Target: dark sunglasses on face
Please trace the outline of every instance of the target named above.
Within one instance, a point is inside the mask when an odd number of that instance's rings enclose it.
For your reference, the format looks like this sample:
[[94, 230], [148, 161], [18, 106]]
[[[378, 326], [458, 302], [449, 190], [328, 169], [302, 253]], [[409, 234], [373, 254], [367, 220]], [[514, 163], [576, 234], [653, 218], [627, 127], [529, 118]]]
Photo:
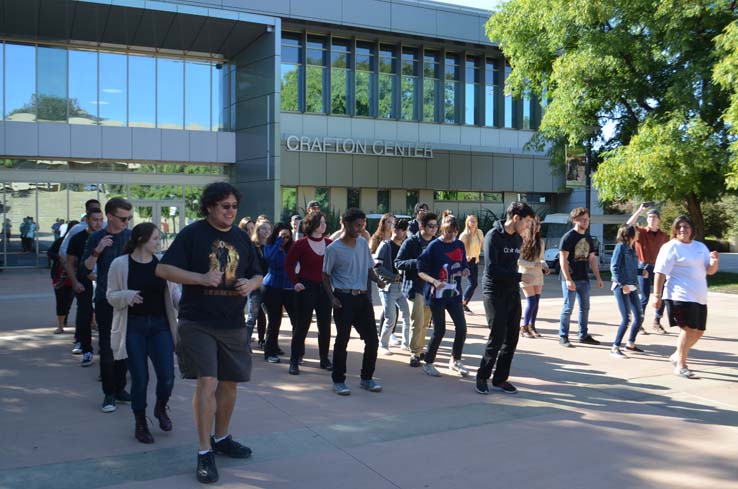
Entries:
[[111, 214], [122, 222], [127, 222], [131, 220], [132, 216], [129, 215], [129, 216], [122, 217], [114, 214]]
[[438, 228], [438, 224], [429, 224], [425, 226], [426, 228], [433, 229]]
[[238, 204], [219, 204], [220, 207], [224, 210], [231, 210], [229, 209], [237, 210], [238, 208]]

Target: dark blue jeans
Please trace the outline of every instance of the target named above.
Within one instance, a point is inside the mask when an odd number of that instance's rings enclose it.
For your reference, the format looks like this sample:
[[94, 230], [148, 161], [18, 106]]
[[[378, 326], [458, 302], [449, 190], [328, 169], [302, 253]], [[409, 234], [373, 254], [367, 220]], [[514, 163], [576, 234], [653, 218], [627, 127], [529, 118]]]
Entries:
[[[641, 309], [644, 315], [648, 305], [651, 289], [653, 287], [654, 279], [654, 265], [649, 265], [639, 264], [638, 286], [641, 293], [640, 297]], [[662, 302], [662, 306], [655, 311], [655, 319], [660, 320], [663, 316], [665, 302]], [[644, 268], [648, 273], [648, 278], [644, 278], [642, 275]]]
[[474, 263], [468, 262], [468, 266], [470, 271], [470, 274], [468, 278], [468, 282], [463, 294], [463, 300], [466, 304], [470, 301], [478, 285], [478, 262], [475, 261]]
[[76, 338], [81, 344], [83, 353], [92, 353], [92, 337], [91, 326], [94, 313], [93, 304], [93, 289], [92, 282], [82, 282], [86, 290], [79, 294], [76, 294], [77, 304], [77, 310], [75, 326]]
[[564, 299], [564, 303], [560, 318], [560, 322], [559, 337], [568, 338], [569, 333], [571, 316], [574, 308], [575, 300], [579, 300], [579, 314], [578, 318], [579, 330], [579, 339], [585, 338], [588, 334], [588, 318], [590, 306], [590, 293], [591, 287], [589, 279], [585, 280], [575, 280], [575, 291], [568, 290], [566, 281], [562, 280], [561, 282]]
[[618, 329], [614, 343], [614, 346], [620, 347], [628, 325], [632, 312], [633, 320], [628, 340], [629, 343], [634, 344], [639, 330], [643, 322], [643, 313], [641, 307], [641, 301], [637, 291], [633, 291], [628, 294], [624, 294], [622, 286], [618, 285], [613, 291], [621, 316], [621, 322]]
[[166, 402], [169, 398], [173, 389], [174, 377], [173, 340], [166, 317], [162, 316], [141, 316], [129, 315], [128, 320], [126, 338], [126, 346], [128, 357], [128, 366], [131, 376], [131, 407], [134, 412], [145, 411], [147, 404], [146, 400], [149, 376], [148, 367], [148, 359], [150, 358], [157, 376], [157, 384], [156, 393], [157, 399]]

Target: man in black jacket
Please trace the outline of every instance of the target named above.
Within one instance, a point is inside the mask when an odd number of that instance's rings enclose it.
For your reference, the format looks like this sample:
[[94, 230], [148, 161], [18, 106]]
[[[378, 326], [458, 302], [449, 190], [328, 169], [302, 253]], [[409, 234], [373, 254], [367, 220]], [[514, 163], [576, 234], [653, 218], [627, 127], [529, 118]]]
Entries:
[[489, 393], [488, 381], [494, 368], [493, 389], [514, 395], [518, 390], [507, 381], [518, 340], [519, 325], [521, 314], [521, 305], [519, 287], [521, 275], [518, 271], [518, 260], [523, 240], [521, 234], [531, 226], [535, 213], [529, 205], [523, 202], [515, 201], [506, 209], [506, 222], [498, 221], [485, 237], [483, 247], [485, 262], [483, 277], [483, 302], [490, 333], [483, 357], [476, 377], [476, 392], [485, 395]]
[[425, 212], [418, 215], [419, 232], [405, 240], [401, 246], [394, 263], [396, 268], [404, 273], [403, 291], [407, 289], [407, 297], [412, 302], [410, 336], [410, 343], [411, 357], [409, 363], [411, 367], [419, 367], [425, 344], [426, 333], [431, 317], [430, 308], [426, 305], [423, 295], [424, 282], [418, 277], [417, 258], [434, 238], [438, 227], [438, 220], [437, 215]]

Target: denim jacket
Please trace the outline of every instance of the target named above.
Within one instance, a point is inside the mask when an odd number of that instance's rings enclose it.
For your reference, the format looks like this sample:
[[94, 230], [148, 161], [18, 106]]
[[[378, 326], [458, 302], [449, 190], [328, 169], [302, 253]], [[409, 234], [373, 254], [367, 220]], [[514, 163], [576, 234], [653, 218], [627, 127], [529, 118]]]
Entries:
[[633, 248], [623, 243], [618, 243], [615, 248], [612, 256], [610, 268], [612, 276], [612, 281], [621, 285], [636, 285], [638, 273], [638, 260], [635, 252]]

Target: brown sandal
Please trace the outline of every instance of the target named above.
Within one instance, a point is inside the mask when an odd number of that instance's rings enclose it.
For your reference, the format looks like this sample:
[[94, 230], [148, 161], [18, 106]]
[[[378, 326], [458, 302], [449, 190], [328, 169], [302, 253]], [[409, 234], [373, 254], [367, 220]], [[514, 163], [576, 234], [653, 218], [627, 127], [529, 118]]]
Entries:
[[532, 338], [534, 337], [530, 331], [528, 330], [529, 326], [525, 325], [524, 325], [520, 327], [520, 330], [521, 336], [528, 338]]

